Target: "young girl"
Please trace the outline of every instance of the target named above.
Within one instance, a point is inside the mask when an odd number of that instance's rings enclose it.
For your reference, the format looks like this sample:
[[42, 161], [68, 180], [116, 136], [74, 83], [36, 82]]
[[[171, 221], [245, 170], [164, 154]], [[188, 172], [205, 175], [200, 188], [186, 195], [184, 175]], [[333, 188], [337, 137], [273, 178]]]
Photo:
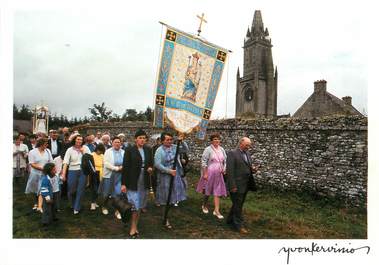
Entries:
[[92, 192], [91, 201], [91, 205], [90, 210], [94, 210], [98, 207], [99, 207], [97, 203], [96, 203], [98, 192], [99, 184], [102, 179], [103, 175], [104, 158], [105, 146], [101, 143], [99, 143], [95, 148], [94, 152], [92, 154], [94, 161], [96, 173], [95, 175], [91, 176], [91, 181], [90, 181]]
[[43, 175], [41, 181], [40, 193], [43, 199], [43, 203], [42, 205], [43, 209], [42, 218], [42, 225], [46, 226], [57, 220], [56, 215], [56, 211], [57, 207], [56, 202], [58, 201], [59, 191], [59, 178], [56, 174], [56, 168], [54, 163], [50, 163], [45, 164], [43, 168]]

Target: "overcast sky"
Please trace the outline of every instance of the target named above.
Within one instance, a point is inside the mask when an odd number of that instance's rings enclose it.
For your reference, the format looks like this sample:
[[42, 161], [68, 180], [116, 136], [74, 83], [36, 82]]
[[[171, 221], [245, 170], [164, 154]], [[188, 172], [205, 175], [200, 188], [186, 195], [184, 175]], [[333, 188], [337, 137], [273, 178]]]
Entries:
[[203, 27], [202, 36], [211, 42], [234, 51], [230, 56], [229, 64], [225, 69], [214, 108], [212, 118], [234, 117], [235, 107], [236, 72], [238, 67], [242, 68], [243, 60], [243, 43], [247, 28], [251, 25], [255, 10], [261, 10], [264, 26], [268, 28], [272, 40], [274, 65], [278, 66], [278, 114], [294, 113], [313, 92], [313, 81], [321, 79], [327, 80], [328, 91], [338, 97], [351, 96], [353, 104], [358, 110], [367, 112], [367, 51], [364, 39], [366, 23], [364, 13], [359, 11], [364, 7], [346, 3], [341, 7], [339, 1], [281, 1], [274, 3], [270, 1], [188, 1], [186, 6], [174, 4], [178, 1], [160, 1], [150, 2], [142, 1], [123, 8], [101, 8], [80, 7], [60, 9], [26, 9], [15, 11], [14, 22], [14, 100], [17, 105], [26, 104], [32, 106], [43, 101], [49, 106], [51, 112], [79, 117], [89, 116], [88, 108], [97, 103], [105, 102], [107, 106], [120, 115], [129, 107], [144, 111], [148, 105], [152, 107], [160, 49], [162, 27], [157, 21], [162, 21], [184, 31], [195, 33], [199, 22], [195, 15], [204, 13], [208, 23]]
[[[237, 67], [242, 67], [243, 41], [248, 26], [252, 23], [254, 11], [258, 9], [262, 11], [263, 21], [272, 38], [274, 63], [279, 70], [278, 93], [278, 114], [294, 113], [313, 92], [313, 81], [325, 78], [328, 82], [328, 91], [340, 98], [347, 95], [352, 96], [354, 106], [360, 111], [367, 109], [368, 69], [371, 77], [370, 87], [369, 180], [369, 207], [368, 224], [369, 240], [355, 242], [338, 241], [339, 246], [358, 247], [365, 245], [377, 246], [377, 227], [372, 225], [378, 223], [377, 205], [378, 167], [377, 159], [379, 122], [377, 116], [371, 114], [379, 113], [376, 94], [377, 86], [377, 24], [368, 25], [369, 14], [377, 17], [377, 9], [370, 6], [367, 1], [336, 1], [328, 0], [290, 1], [222, 0], [211, 1], [203, 0], [171, 1], [123, 0], [123, 5], [113, 5], [114, 0], [109, 0], [98, 9], [95, 5], [95, 0], [84, 2], [78, 0], [48, 1], [38, 4], [31, 0], [22, 1], [21, 9], [13, 11], [9, 6], [16, 7], [21, 0], [0, 0], [0, 96], [7, 99], [0, 106], [1, 114], [6, 113], [6, 121], [0, 133], [0, 146], [9, 152], [0, 152], [0, 161], [6, 165], [11, 165], [11, 110], [12, 84], [8, 79], [12, 75], [10, 54], [11, 16], [14, 22], [13, 68], [14, 72], [13, 93], [16, 104], [36, 104], [43, 100], [48, 104], [51, 111], [77, 117], [89, 115], [88, 108], [94, 103], [104, 102], [119, 115], [127, 108], [145, 109], [148, 105], [152, 106], [161, 37], [161, 21], [188, 32], [196, 32], [198, 25], [197, 14], [205, 13], [208, 22], [203, 29], [202, 36], [210, 41], [233, 51], [230, 57], [229, 70], [224, 73], [212, 118], [224, 118], [226, 109], [229, 117], [234, 117], [235, 105], [235, 79]], [[60, 249], [72, 247], [91, 253], [100, 246], [107, 253], [132, 253], [127, 258], [132, 261], [149, 253], [150, 263], [167, 264], [161, 254], [167, 252], [185, 265], [198, 262], [227, 264], [266, 261], [276, 264], [285, 264], [285, 255], [275, 255], [281, 247], [305, 247], [312, 242], [285, 240], [236, 240], [232, 241], [216, 240], [211, 242], [196, 240], [150, 242], [144, 241], [142, 246], [130, 241], [86, 240], [84, 248], [82, 240], [59, 241], [53, 243]], [[55, 251], [44, 251], [45, 260], [29, 258], [40, 250], [40, 242], [25, 240], [12, 241], [12, 218], [2, 218], [0, 248], [5, 249], [0, 257], [7, 264], [43, 264], [59, 262]], [[373, 252], [368, 255], [360, 253], [348, 256], [334, 255], [301, 255], [291, 256], [292, 262], [299, 264], [341, 263], [348, 264], [374, 264], [377, 255]], [[2, 177], [0, 181], [0, 200], [9, 206], [4, 208], [4, 217], [12, 216], [12, 178]], [[74, 260], [82, 263], [103, 264], [105, 260], [112, 262], [121, 262], [119, 255], [81, 255], [72, 252], [66, 260]], [[4, 176], [11, 176], [11, 167], [3, 167]], [[337, 243], [329, 240], [323, 243], [327, 246]], [[195, 248], [208, 251], [197, 251], [195, 255], [191, 254]], [[57, 4], [52, 2], [58, 2], [66, 9], [57, 8]], [[226, 255], [221, 253], [240, 253], [237, 255]], [[367, 67], [367, 60], [371, 61], [371, 68]], [[225, 109], [227, 88], [228, 103]]]

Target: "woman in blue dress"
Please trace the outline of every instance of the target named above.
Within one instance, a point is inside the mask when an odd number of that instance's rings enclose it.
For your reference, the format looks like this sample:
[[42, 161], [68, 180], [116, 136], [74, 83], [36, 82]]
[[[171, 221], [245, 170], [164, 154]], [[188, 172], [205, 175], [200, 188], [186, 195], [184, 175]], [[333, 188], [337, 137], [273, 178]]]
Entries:
[[[161, 135], [162, 144], [156, 151], [154, 159], [154, 165], [157, 170], [157, 181], [156, 204], [157, 206], [162, 205], [166, 205], [168, 197], [170, 180], [171, 176], [175, 177], [174, 182], [172, 193], [171, 192], [170, 204], [175, 204], [186, 199], [186, 184], [183, 178], [183, 168], [178, 155], [175, 171], [173, 168], [176, 147], [173, 143], [173, 135], [167, 132], [163, 132]], [[187, 147], [185, 144], [185, 148]]]

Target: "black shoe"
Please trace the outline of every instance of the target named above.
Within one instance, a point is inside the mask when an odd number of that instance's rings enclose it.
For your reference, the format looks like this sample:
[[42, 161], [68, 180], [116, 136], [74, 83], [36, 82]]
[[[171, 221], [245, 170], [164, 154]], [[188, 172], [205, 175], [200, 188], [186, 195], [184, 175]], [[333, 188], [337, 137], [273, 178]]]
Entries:
[[132, 238], [130, 239], [137, 239], [139, 237], [139, 233], [135, 232], [135, 233], [131, 235], [130, 234], [128, 235]]

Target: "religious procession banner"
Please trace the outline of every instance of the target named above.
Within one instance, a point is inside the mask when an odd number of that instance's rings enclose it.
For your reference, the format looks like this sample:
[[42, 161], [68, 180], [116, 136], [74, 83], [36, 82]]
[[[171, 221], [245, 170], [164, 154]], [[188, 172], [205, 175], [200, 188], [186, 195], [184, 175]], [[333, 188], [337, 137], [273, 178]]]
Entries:
[[36, 105], [34, 111], [34, 115], [32, 119], [33, 127], [33, 134], [42, 133], [43, 133], [47, 135], [48, 129], [48, 107], [46, 106], [42, 106]]
[[170, 26], [166, 25], [167, 29], [165, 36], [160, 62], [159, 73], [156, 91], [155, 101], [154, 126], [162, 128], [167, 124], [176, 130], [183, 133], [189, 133], [193, 130], [197, 131], [197, 138], [204, 139], [207, 126], [209, 122], [222, 75], [228, 51], [191, 34], [185, 33]]

